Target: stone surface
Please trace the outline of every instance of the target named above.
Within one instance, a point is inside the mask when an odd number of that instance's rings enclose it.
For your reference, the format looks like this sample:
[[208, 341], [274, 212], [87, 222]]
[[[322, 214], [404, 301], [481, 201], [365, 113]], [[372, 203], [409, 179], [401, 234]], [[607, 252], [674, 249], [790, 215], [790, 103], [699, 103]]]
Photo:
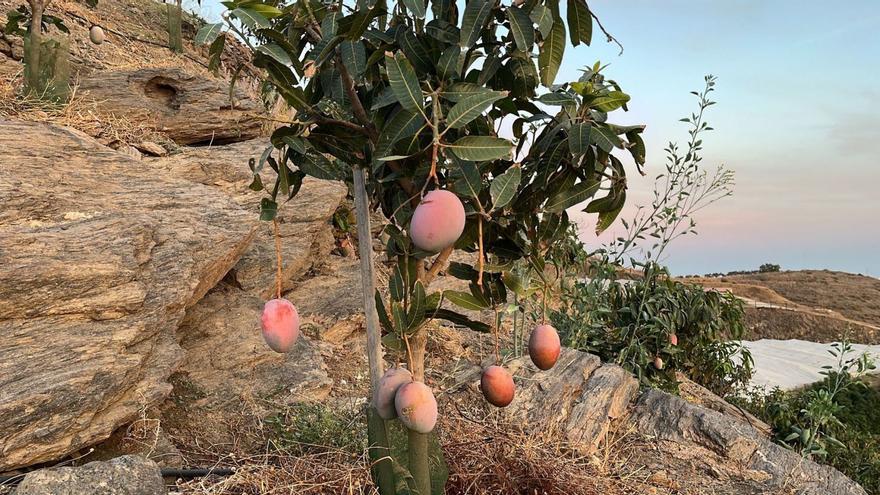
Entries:
[[[513, 402], [503, 411], [515, 417], [529, 428], [537, 432], [557, 434], [567, 442], [569, 447], [585, 453], [593, 452], [606, 435], [611, 421], [623, 415], [638, 390], [638, 383], [630, 373], [613, 364], [602, 364], [597, 356], [564, 347], [557, 364], [548, 371], [540, 371], [531, 362], [527, 355], [504, 364], [514, 377], [517, 388]], [[475, 367], [461, 374], [458, 380], [476, 387], [479, 380], [480, 369]], [[491, 364], [489, 360], [484, 365]]]
[[186, 309], [194, 304], [226, 274], [249, 245], [255, 230], [254, 216], [211, 188], [158, 173], [147, 162], [131, 160], [78, 132], [45, 124], [0, 121], [0, 307], [0, 470], [51, 460], [104, 439], [120, 426], [133, 420], [143, 408], [164, 398], [172, 388], [166, 380], [183, 356], [174, 334]]
[[62, 467], [42, 469], [28, 473], [16, 489], [15, 495], [164, 495], [166, 491], [159, 467], [153, 461], [137, 456], [122, 456], [106, 462], [96, 461], [77, 467]]
[[866, 493], [860, 486], [833, 468], [817, 464], [773, 443], [755, 428], [728, 416], [689, 403], [678, 397], [653, 389], [645, 392], [637, 402], [630, 419], [635, 428], [643, 435], [672, 444], [667, 453], [686, 451], [699, 452], [703, 462], [715, 455], [721, 461], [714, 463], [719, 471], [736, 470], [740, 473], [749, 473], [750, 482], [762, 488], [761, 493], [783, 493], [783, 488], [802, 495], [862, 495]]
[[180, 68], [166, 67], [132, 69], [121, 69], [102, 71], [86, 75], [80, 79], [78, 91], [85, 99], [100, 102], [98, 109], [103, 113], [136, 122], [147, 124], [179, 144], [210, 143], [218, 144], [245, 140], [260, 136], [262, 121], [256, 117], [260, 113], [259, 102], [240, 89], [236, 90], [232, 102], [229, 96], [229, 81], [186, 72]]
[[688, 378], [681, 372], [676, 372], [676, 379], [679, 383], [679, 395], [689, 402], [721, 413], [746, 423], [750, 425], [769, 438], [772, 433], [771, 427], [742, 408], [731, 404], [704, 387], [694, 382]]
[[303, 334], [289, 353], [279, 354], [268, 348], [261, 335], [260, 317], [264, 300], [223, 282], [188, 311], [178, 331], [178, 339], [188, 355], [177, 372], [187, 374], [190, 381], [212, 400], [223, 400], [232, 393], [258, 398], [272, 397], [274, 401], [287, 404], [304, 400], [317, 400], [327, 396], [331, 383], [322, 359], [315, 347]]
[[[286, 291], [295, 287], [292, 281], [332, 249], [333, 238], [329, 220], [347, 193], [346, 187], [339, 182], [318, 180], [307, 176], [298, 195], [289, 202], [280, 206], [278, 215], [280, 236], [282, 240], [282, 290]], [[247, 163], [250, 158], [258, 159], [268, 144], [267, 139], [257, 139], [219, 147], [197, 147], [184, 149], [181, 153], [165, 158], [150, 161], [154, 166], [167, 170], [169, 174], [220, 189], [252, 214], [253, 218], [257, 217], [260, 199], [265, 196], [265, 192], [254, 192], [247, 187], [253, 179]], [[275, 292], [276, 260], [273, 227], [272, 222], [260, 222], [256, 238], [229, 275], [229, 279], [240, 288], [269, 299]], [[264, 184], [274, 184], [273, 173], [270, 169], [262, 175]]]

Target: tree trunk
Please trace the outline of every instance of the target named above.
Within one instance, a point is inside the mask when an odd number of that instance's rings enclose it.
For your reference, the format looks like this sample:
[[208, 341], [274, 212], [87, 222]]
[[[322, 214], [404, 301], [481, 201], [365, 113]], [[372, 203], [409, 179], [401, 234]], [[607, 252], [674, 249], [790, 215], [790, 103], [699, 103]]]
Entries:
[[[409, 468], [419, 494], [426, 495], [431, 494], [431, 480], [429, 450], [429, 435], [415, 432], [410, 430], [408, 434], [408, 446]], [[413, 375], [414, 380], [424, 382], [425, 374], [425, 361], [427, 341], [427, 332], [423, 324], [409, 339], [410, 353], [409, 367]], [[420, 265], [419, 274], [419, 279], [426, 283], [426, 287], [430, 282], [424, 279], [424, 271]]]
[[353, 166], [355, 206], [362, 287], [367, 335], [367, 353], [370, 371], [371, 397], [368, 413], [368, 429], [370, 445], [370, 457], [374, 464], [376, 482], [382, 495], [394, 493], [393, 467], [390, 458], [391, 453], [388, 442], [385, 422], [377, 414], [372, 399], [376, 393], [384, 368], [380, 329], [375, 297], [375, 276], [372, 252], [372, 239], [369, 212], [369, 205], [365, 185], [365, 172], [361, 167]]
[[42, 38], [42, 18], [45, 6], [43, 0], [29, 0], [29, 4], [31, 9], [31, 21], [28, 44], [27, 61], [27, 66], [26, 89], [28, 93], [34, 93], [40, 91], [40, 65]]

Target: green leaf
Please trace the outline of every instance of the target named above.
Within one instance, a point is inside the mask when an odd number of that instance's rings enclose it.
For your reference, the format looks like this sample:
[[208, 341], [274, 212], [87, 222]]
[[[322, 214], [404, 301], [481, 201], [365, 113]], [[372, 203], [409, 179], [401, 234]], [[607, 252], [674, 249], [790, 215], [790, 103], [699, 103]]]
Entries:
[[296, 164], [298, 168], [308, 175], [319, 179], [330, 180], [341, 180], [341, 173], [335, 165], [323, 155], [315, 153], [308, 153], [301, 156], [301, 160]]
[[535, 40], [535, 30], [532, 20], [524, 9], [510, 6], [507, 10], [507, 15], [510, 22], [510, 26], [516, 43], [519, 50], [526, 52], [530, 52]]
[[575, 46], [582, 42], [589, 46], [591, 42], [592, 32], [592, 16], [586, 3], [585, 0], [568, 0], [567, 7], [567, 12], [568, 26], [572, 45]]
[[560, 106], [577, 103], [576, 98], [571, 94], [564, 92], [552, 92], [541, 95], [538, 99], [539, 102], [546, 105], [556, 106]]
[[389, 281], [389, 293], [394, 301], [403, 301], [405, 294], [405, 285], [402, 273], [399, 266], [395, 266], [393, 273]]
[[443, 297], [461, 308], [469, 310], [480, 311], [488, 308], [483, 303], [470, 293], [461, 291], [449, 290], [445, 290], [443, 293]]
[[484, 333], [488, 333], [492, 330], [490, 326], [481, 322], [472, 320], [462, 314], [446, 309], [439, 309], [432, 313], [432, 317], [445, 320], [454, 324], [467, 327], [475, 331]]
[[250, 8], [241, 7], [233, 10], [231, 14], [240, 20], [245, 25], [251, 29], [256, 30], [262, 28], [270, 28], [271, 25], [268, 19], [262, 14]]
[[461, 71], [463, 60], [462, 52], [460, 46], [454, 45], [446, 48], [441, 55], [437, 64], [437, 70], [439, 75], [444, 79], [449, 80], [453, 80], [458, 78]]
[[269, 19], [277, 17], [283, 14], [281, 10], [271, 5], [261, 3], [249, 2], [247, 6], [251, 10], [260, 14]]
[[274, 43], [268, 43], [270, 44], [265, 44], [257, 48], [257, 52], [263, 53], [271, 57], [275, 60], [283, 65], [288, 66], [292, 65], [292, 61], [288, 53], [280, 46]]
[[591, 107], [603, 112], [610, 112], [624, 105], [630, 100], [630, 96], [620, 91], [612, 91], [605, 95], [595, 98], [590, 104]]
[[473, 83], [461, 82], [459, 83], [454, 83], [447, 89], [441, 93], [442, 97], [450, 101], [457, 102], [475, 95], [499, 95], [504, 98], [504, 92], [495, 91]]
[[410, 306], [408, 316], [408, 326], [407, 331], [411, 332], [415, 330], [424, 322], [427, 303], [427, 298], [424, 286], [421, 281], [416, 281], [414, 285], [410, 301]]
[[490, 186], [490, 192], [493, 202], [493, 208], [497, 210], [502, 208], [508, 204], [513, 198], [521, 181], [521, 169], [518, 165], [514, 165], [502, 174], [491, 181]]
[[380, 293], [377, 288], [375, 292], [374, 298], [375, 300], [377, 311], [381, 325], [387, 332], [391, 333], [394, 329], [388, 314], [383, 300]]
[[342, 61], [352, 78], [356, 80], [362, 76], [366, 69], [366, 51], [363, 44], [358, 41], [345, 40], [340, 45], [340, 53]]
[[[225, 46], [226, 36], [218, 36], [211, 44], [209, 48], [209, 59], [208, 70], [216, 75], [218, 74], [218, 70], [220, 66], [222, 54]], [[233, 85], [234, 81], [229, 84]]]
[[547, 202], [544, 208], [545, 212], [561, 212], [590, 198], [597, 192], [601, 184], [599, 181], [591, 184], [586, 182], [581, 182], [570, 187], [565, 188], [553, 195]]
[[625, 201], [625, 191], [621, 192], [623, 199], [619, 207], [614, 210], [603, 212], [599, 214], [596, 229], [596, 235], [601, 235], [614, 221], [616, 219], [623, 208]]
[[479, 38], [482, 30], [491, 13], [494, 4], [494, 0], [469, 0], [464, 11], [462, 21], [460, 45], [463, 48], [471, 48]]
[[491, 106], [494, 102], [507, 96], [507, 91], [502, 92], [489, 92], [477, 94], [463, 98], [450, 109], [446, 117], [447, 127], [452, 128], [459, 128], [463, 127], [480, 115]]
[[453, 144], [445, 145], [447, 149], [451, 150], [457, 157], [463, 160], [476, 161], [485, 161], [498, 159], [510, 156], [513, 146], [511, 142], [506, 139], [488, 136], [466, 136], [459, 139]]
[[397, 52], [393, 56], [385, 55], [389, 82], [391, 88], [398, 100], [404, 108], [415, 113], [423, 113], [425, 102], [420, 87], [418, 78], [412, 66], [401, 52]]
[[278, 206], [276, 202], [268, 198], [262, 198], [260, 208], [260, 221], [270, 221], [276, 218]]
[[551, 10], [543, 5], [538, 4], [534, 6], [530, 14], [531, 19], [537, 27], [543, 38], [547, 39], [554, 24], [553, 14]]
[[599, 125], [594, 127], [589, 134], [591, 143], [597, 145], [603, 152], [610, 153], [615, 146], [620, 147], [622, 146], [622, 142], [618, 136], [606, 126]]
[[563, 58], [566, 41], [566, 37], [565, 28], [561, 20], [557, 19], [554, 23], [549, 35], [544, 41], [539, 51], [538, 64], [542, 83], [549, 88], [553, 84]]
[[573, 156], [578, 157], [582, 156], [586, 152], [590, 145], [590, 133], [591, 125], [588, 123], [576, 123], [571, 126], [568, 139], [569, 144], [569, 148]]
[[421, 114], [410, 112], [406, 110], [399, 110], [383, 128], [378, 142], [376, 148], [376, 157], [380, 159], [385, 156], [392, 148], [394, 144], [401, 140], [415, 135], [425, 124], [424, 118]]
[[424, 19], [426, 14], [426, 6], [424, 0], [402, 0], [407, 9], [412, 13], [415, 18]]
[[213, 24], [206, 24], [199, 30], [193, 40], [195, 44], [200, 45], [210, 44], [222, 33], [223, 23], [215, 23]]
[[478, 200], [483, 187], [481, 174], [476, 165], [472, 162], [461, 160], [456, 160], [462, 174], [461, 178], [455, 183], [457, 191], [465, 192], [469, 195]]

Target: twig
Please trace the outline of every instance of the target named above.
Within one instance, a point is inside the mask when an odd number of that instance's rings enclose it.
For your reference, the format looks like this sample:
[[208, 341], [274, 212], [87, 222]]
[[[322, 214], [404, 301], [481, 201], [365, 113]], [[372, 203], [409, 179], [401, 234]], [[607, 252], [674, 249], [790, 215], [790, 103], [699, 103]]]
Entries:
[[282, 265], [281, 248], [279, 227], [279, 223], [277, 217], [273, 219], [276, 260], [277, 267], [276, 272], [276, 298], [280, 299], [282, 290]]
[[594, 12], [590, 11], [591, 16], [595, 19], [596, 23], [607, 38], [607, 42], [614, 42], [620, 49], [619, 55], [622, 55], [624, 51], [623, 45], [612, 35], [608, 32], [602, 24], [598, 16]]

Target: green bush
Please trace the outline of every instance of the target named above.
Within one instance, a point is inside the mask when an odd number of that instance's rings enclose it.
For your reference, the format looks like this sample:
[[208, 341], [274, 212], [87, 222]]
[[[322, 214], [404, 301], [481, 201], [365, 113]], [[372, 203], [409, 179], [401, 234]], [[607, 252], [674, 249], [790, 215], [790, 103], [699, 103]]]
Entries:
[[363, 453], [367, 447], [366, 428], [366, 416], [364, 411], [356, 408], [336, 407], [320, 403], [300, 403], [268, 417], [265, 422], [272, 432], [271, 439], [273, 448], [293, 455], [330, 450], [341, 450], [357, 454]]
[[731, 401], [749, 411], [772, 426], [776, 442], [807, 457], [831, 465], [858, 482], [871, 494], [880, 495], [880, 392], [868, 386], [861, 378], [875, 367], [866, 354], [850, 357], [853, 348], [846, 342], [833, 344], [829, 352], [838, 358], [837, 365], [825, 367], [823, 380], [801, 390], [785, 392], [777, 388], [769, 391], [757, 389]]
[[[645, 264], [642, 278], [627, 281], [616, 279], [616, 266], [600, 259], [592, 262], [591, 277], [566, 289], [561, 299], [561, 306], [550, 314], [551, 320], [559, 332], [565, 345], [597, 354], [605, 361], [615, 362], [636, 374], [643, 384], [669, 389], [676, 388], [675, 371], [680, 370], [699, 383], [720, 395], [725, 396], [745, 386], [752, 375], [751, 353], [729, 339], [740, 340], [744, 334], [742, 302], [730, 294], [704, 290], [699, 285], [687, 284], [671, 279], [665, 268], [653, 263]], [[662, 361], [662, 369], [657, 368], [657, 357]]]

